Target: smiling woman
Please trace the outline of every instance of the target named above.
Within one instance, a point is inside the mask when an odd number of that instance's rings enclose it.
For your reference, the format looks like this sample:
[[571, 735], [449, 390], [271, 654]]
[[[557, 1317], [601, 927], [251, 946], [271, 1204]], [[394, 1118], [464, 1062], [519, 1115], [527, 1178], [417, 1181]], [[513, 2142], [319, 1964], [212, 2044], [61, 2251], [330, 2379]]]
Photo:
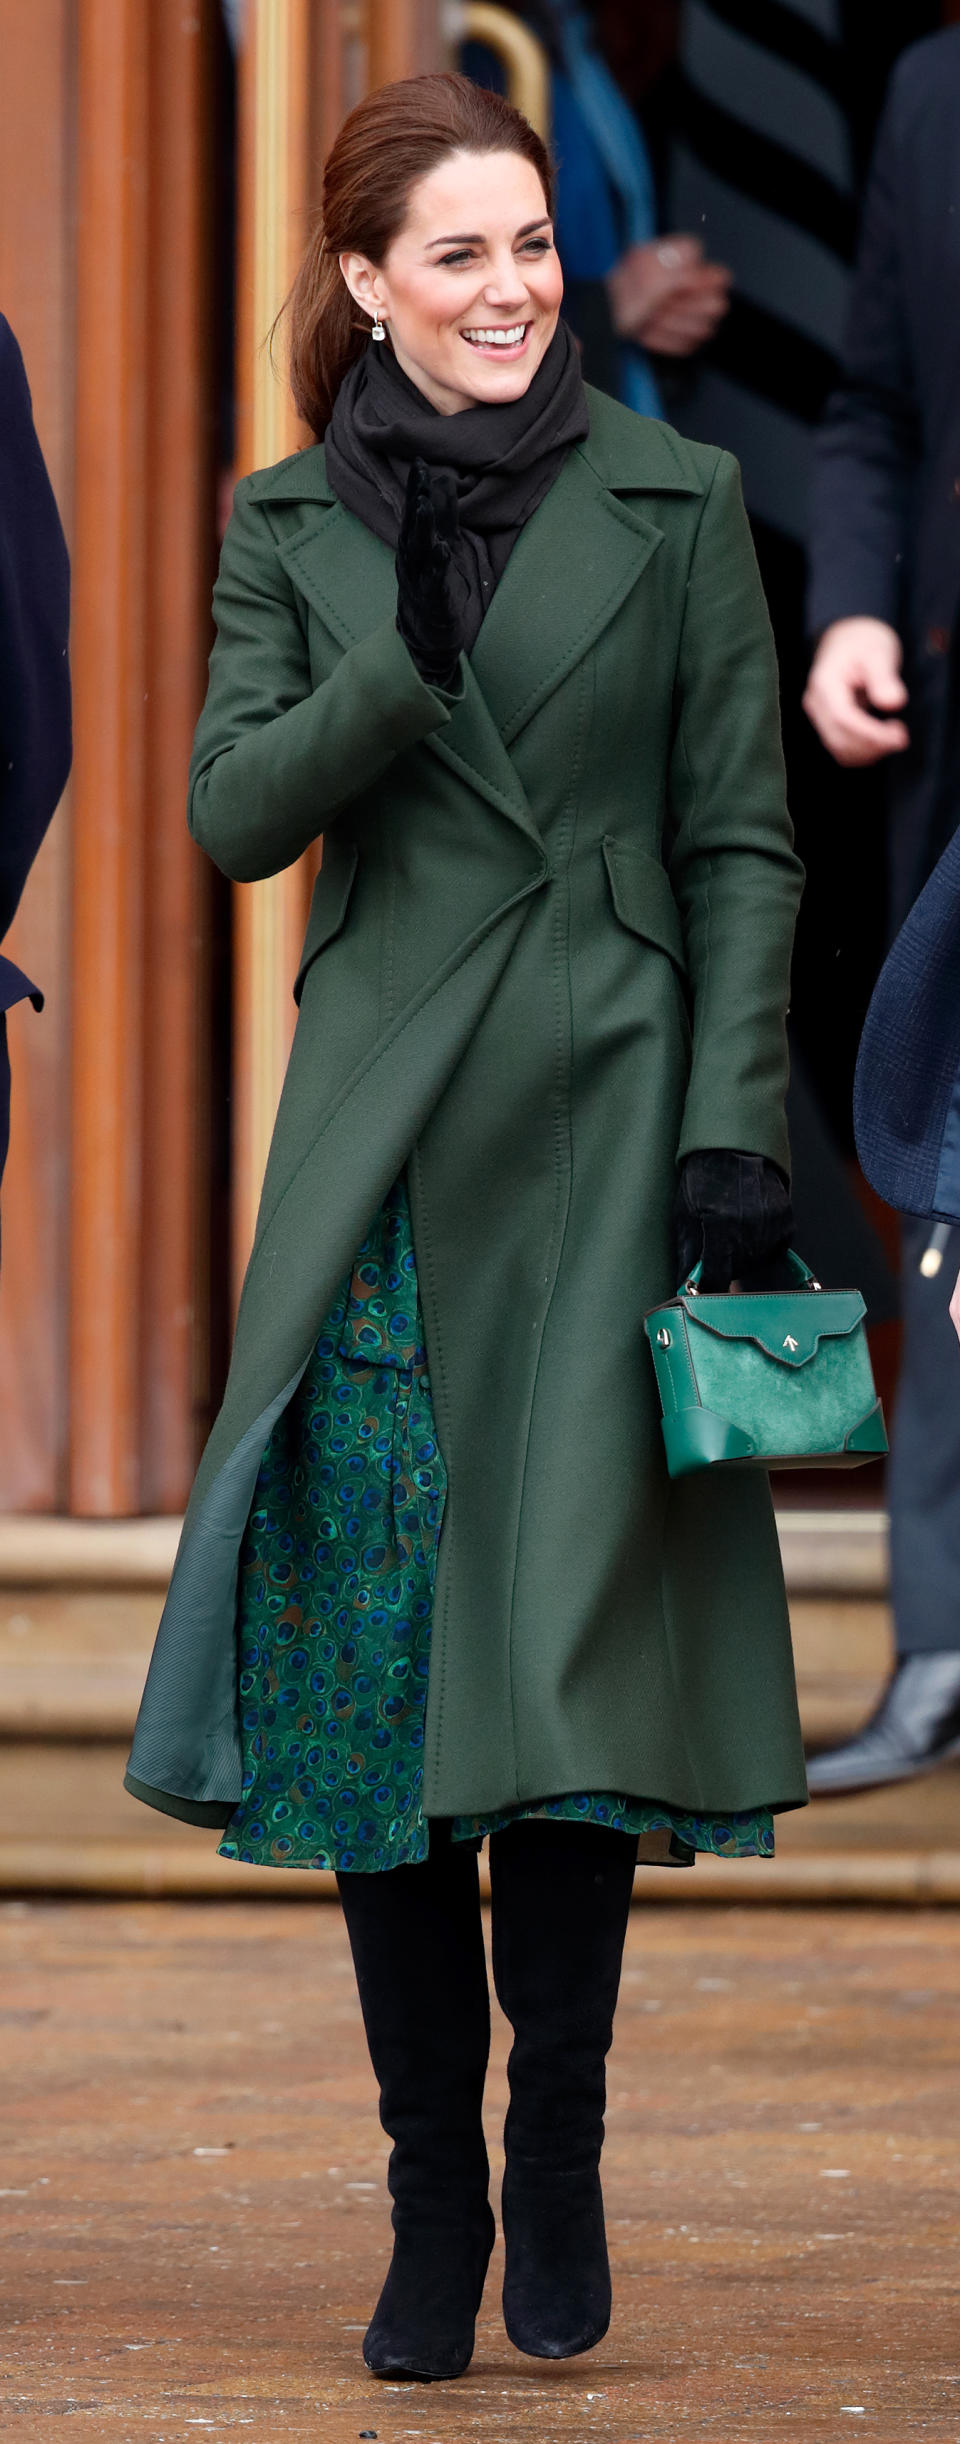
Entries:
[[452, 415], [471, 401], [506, 401], [522, 396], [557, 327], [563, 284], [552, 229], [553, 175], [549, 155], [539, 136], [508, 103], [461, 77], [437, 75], [379, 88], [352, 112], [325, 167], [321, 221], [288, 300], [291, 328], [290, 379], [301, 415], [321, 439], [343, 380], [376, 326], [388, 329], [396, 359], [441, 413]]
[[[522, 395], [540, 364], [557, 327], [563, 284], [540, 174], [533, 163], [510, 152], [491, 155], [454, 153], [416, 185], [404, 225], [379, 267], [360, 252], [342, 252], [339, 264], [352, 297], [389, 330], [395, 358], [442, 415], [455, 414], [471, 403], [509, 401]], [[445, 234], [458, 213], [467, 219], [468, 233]]]
[[514, 2030], [503, 2198], [505, 2324], [518, 2348], [555, 2359], [596, 2345], [611, 2313], [600, 2179], [605, 2071], [637, 1853], [687, 1864], [698, 1851], [770, 1853], [773, 1809], [802, 1803], [804, 1780], [784, 1590], [767, 1486], [754, 1476], [668, 1481], [643, 1314], [676, 1287], [672, 1212], [677, 1176], [718, 1148], [733, 1188], [723, 1240], [733, 1271], [764, 1236], [749, 1184], [769, 1173], [762, 1211], [784, 1217], [784, 1010], [799, 875], [785, 809], [772, 643], [733, 464], [586, 388], [561, 305], [547, 155], [515, 110], [454, 76], [380, 88], [345, 123], [326, 168], [323, 216], [291, 298], [293, 384], [319, 444], [239, 485], [215, 595], [217, 638], [190, 776], [193, 835], [239, 881], [279, 872], [323, 833], [323, 858], [296, 987], [300, 1005], [223, 1406], [196, 1478], [127, 1778], [135, 1796], [223, 1830], [225, 1854], [279, 1868], [336, 1867], [391, 2156], [395, 2254], [363, 2351], [375, 2373], [452, 2378], [467, 2367], [493, 2235], [481, 2109], [490, 2023], [475, 1848], [489, 1833], [495, 1989]]

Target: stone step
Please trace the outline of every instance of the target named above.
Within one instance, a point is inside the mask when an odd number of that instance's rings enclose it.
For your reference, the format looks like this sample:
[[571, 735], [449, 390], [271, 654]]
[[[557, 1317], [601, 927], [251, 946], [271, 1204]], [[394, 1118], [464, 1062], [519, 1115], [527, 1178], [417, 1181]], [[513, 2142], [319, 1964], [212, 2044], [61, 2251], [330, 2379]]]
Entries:
[[[48, 1742], [32, 1739], [5, 1745], [0, 1778], [0, 1888], [166, 1892], [275, 1895], [276, 1872], [241, 1868], [217, 1859], [215, 1834], [191, 1828], [140, 1807], [122, 1789], [126, 1742]], [[845, 1799], [825, 1800], [777, 1818], [777, 1857], [773, 1862], [700, 1859], [693, 1874], [644, 1868], [638, 1870], [637, 1899], [755, 1901], [799, 1900], [960, 1901], [960, 1767], [950, 1766], [911, 1784]], [[332, 1876], [294, 1871], [284, 1878], [283, 1897], [293, 1900], [328, 1897], [334, 1889]]]
[[[0, 1585], [0, 1739], [34, 1737], [48, 1740], [127, 1739], [132, 1731], [162, 1602], [160, 1590], [107, 1586], [86, 1590]], [[889, 1614], [883, 1603], [858, 1597], [829, 1600], [800, 1596], [793, 1598], [791, 1613], [805, 1730], [819, 1742], [844, 1735], [868, 1710], [887, 1672], [891, 1648]]]
[[162, 1604], [160, 1591], [106, 1586], [84, 1590], [26, 1586], [0, 1587], [0, 1739], [31, 1737], [69, 1741], [97, 1738], [128, 1739], [134, 1723]]
[[[182, 1523], [174, 1516], [109, 1520], [89, 1520], [41, 1515], [0, 1514], [0, 1585], [8, 1588], [108, 1586], [163, 1590], [170, 1576]], [[795, 1593], [884, 1596], [887, 1586], [887, 1521], [881, 1509], [861, 1507], [843, 1495], [842, 1486], [832, 1507], [809, 1507], [797, 1494], [780, 1497], [778, 1525], [788, 1587]]]
[[[159, 1841], [198, 1845], [206, 1856], [216, 1850], [216, 1837], [144, 1808], [122, 1789], [127, 1743], [92, 1742], [80, 1745], [29, 1740], [5, 1746], [0, 1781], [0, 1842]], [[950, 1765], [917, 1781], [842, 1799], [826, 1799], [777, 1817], [777, 1854], [794, 1857], [830, 1852], [904, 1852], [960, 1850], [960, 1765]]]
[[[74, 1533], [92, 1523], [0, 1521], [0, 1888], [273, 1894], [276, 1876], [217, 1860], [215, 1837], [144, 1810], [123, 1793], [121, 1776], [177, 1535], [176, 1521], [94, 1523], [89, 1540]], [[960, 1775], [953, 1768], [902, 1789], [816, 1805], [779, 1819], [775, 1862], [701, 1860], [693, 1875], [650, 1869], [638, 1871], [638, 1898], [705, 1899], [960, 1899]], [[807, 1737], [818, 1745], [846, 1736], [868, 1713], [890, 1669], [890, 1613], [877, 1591], [884, 1583], [884, 1524], [880, 1513], [835, 1525], [834, 1514], [792, 1513], [781, 1519], [802, 1716]], [[289, 1898], [319, 1898], [334, 1888], [326, 1875], [291, 1874], [283, 1887]], [[41, 1526], [50, 1537], [45, 1563], [41, 1558]]]

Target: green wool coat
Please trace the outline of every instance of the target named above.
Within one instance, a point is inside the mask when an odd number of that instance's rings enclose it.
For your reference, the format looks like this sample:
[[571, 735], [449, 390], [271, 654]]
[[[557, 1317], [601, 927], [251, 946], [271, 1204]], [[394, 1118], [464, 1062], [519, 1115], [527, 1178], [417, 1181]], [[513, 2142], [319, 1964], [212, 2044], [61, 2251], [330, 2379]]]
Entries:
[[669, 1485], [643, 1314], [675, 1289], [670, 1223], [677, 1157], [703, 1146], [757, 1151], [786, 1166], [784, 1024], [792, 934], [802, 878], [786, 813], [771, 633], [733, 461], [590, 391], [590, 431], [520, 535], [477, 638], [449, 694], [422, 682], [396, 630], [393, 554], [333, 497], [319, 445], [239, 484], [215, 596], [217, 636], [190, 776], [191, 831], [227, 875], [246, 882], [282, 871], [322, 832], [323, 855], [296, 984], [300, 1012], [270, 1153], [225, 1396], [194, 1486], [133, 1745], [128, 1788], [189, 1821], [223, 1823], [241, 1792], [235, 1639], [238, 1555], [264, 1443], [300, 1378], [321, 1322], [387, 1188], [407, 1165], [433, 1394], [449, 1489], [438, 1564], [424, 1752], [424, 1809], [451, 1816], [572, 1790], [608, 1790], [713, 1812], [802, 1803], [805, 1787], [782, 1573], [766, 1477], [712, 1472]]

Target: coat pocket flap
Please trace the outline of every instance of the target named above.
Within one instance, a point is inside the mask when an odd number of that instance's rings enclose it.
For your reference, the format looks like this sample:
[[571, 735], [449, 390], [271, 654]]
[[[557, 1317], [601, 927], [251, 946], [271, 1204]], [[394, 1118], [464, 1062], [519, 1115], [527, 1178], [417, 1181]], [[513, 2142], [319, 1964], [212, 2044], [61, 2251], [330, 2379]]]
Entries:
[[615, 913], [625, 928], [665, 952], [683, 974], [687, 970], [681, 918], [666, 872], [659, 860], [639, 847], [605, 836], [602, 845]]
[[679, 1301], [689, 1325], [730, 1340], [750, 1340], [779, 1363], [798, 1369], [815, 1356], [821, 1341], [849, 1336], [864, 1322], [865, 1304], [861, 1293], [852, 1291], [805, 1292], [795, 1297], [785, 1293], [751, 1294], [690, 1295]]
[[359, 861], [359, 853], [355, 843], [339, 840], [332, 832], [324, 841], [321, 867], [315, 882], [299, 968], [294, 986], [294, 1000], [299, 1005], [306, 975], [315, 958], [340, 932], [344, 924]]

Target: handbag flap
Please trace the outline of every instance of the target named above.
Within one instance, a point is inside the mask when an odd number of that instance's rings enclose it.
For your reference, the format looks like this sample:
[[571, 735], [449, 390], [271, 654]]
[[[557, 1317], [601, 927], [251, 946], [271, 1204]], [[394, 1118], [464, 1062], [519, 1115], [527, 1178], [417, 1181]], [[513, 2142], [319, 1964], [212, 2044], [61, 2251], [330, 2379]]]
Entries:
[[693, 1294], [682, 1295], [678, 1301], [689, 1323], [731, 1341], [748, 1340], [757, 1344], [768, 1356], [795, 1369], [811, 1361], [823, 1339], [846, 1337], [862, 1324], [866, 1311], [863, 1296], [855, 1290], [825, 1291], [806, 1290], [801, 1292]]

